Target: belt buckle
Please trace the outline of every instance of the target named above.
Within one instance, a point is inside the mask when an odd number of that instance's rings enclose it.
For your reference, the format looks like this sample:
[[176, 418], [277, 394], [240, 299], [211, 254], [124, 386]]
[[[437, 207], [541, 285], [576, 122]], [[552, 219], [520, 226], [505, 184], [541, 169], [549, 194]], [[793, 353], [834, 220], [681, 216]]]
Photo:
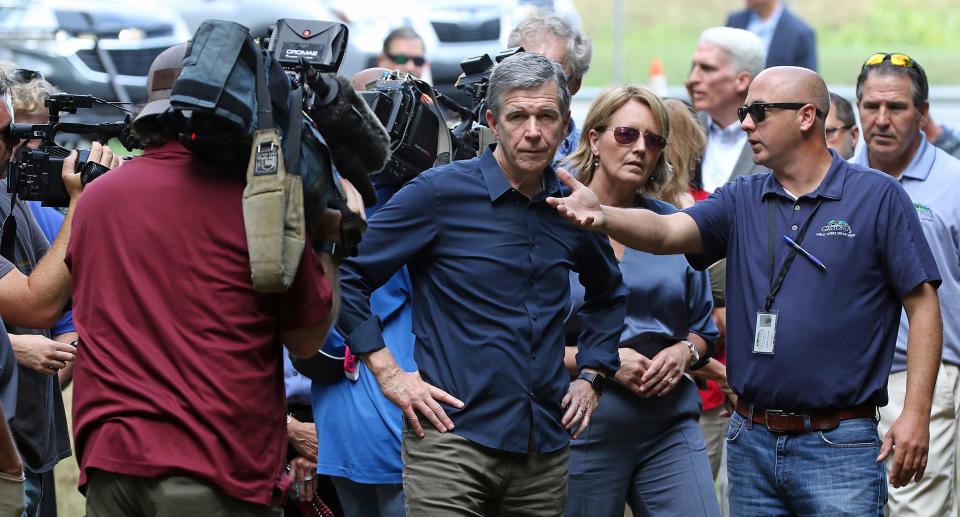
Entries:
[[803, 414], [779, 410], [764, 409], [764, 418], [765, 424], [768, 429], [774, 431], [790, 431], [786, 427], [782, 427], [778, 429], [771, 428], [769, 421], [771, 415], [778, 417], [799, 417], [803, 418]]

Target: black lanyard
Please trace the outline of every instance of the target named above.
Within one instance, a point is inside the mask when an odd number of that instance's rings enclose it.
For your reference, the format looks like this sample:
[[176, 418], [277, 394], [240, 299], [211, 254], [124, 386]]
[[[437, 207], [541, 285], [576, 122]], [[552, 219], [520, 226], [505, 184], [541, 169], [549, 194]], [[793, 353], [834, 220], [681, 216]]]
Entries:
[[[766, 201], [768, 208], [768, 265], [771, 277], [771, 286], [770, 291], [766, 298], [764, 308], [764, 312], [770, 312], [776, 295], [780, 289], [785, 278], [798, 252], [796, 248], [791, 246], [784, 262], [775, 278], [774, 277], [775, 258], [776, 226], [776, 202], [769, 199]], [[795, 240], [798, 246], [802, 243], [813, 217], [822, 203], [821, 198], [814, 207], [807, 219], [801, 228]]]

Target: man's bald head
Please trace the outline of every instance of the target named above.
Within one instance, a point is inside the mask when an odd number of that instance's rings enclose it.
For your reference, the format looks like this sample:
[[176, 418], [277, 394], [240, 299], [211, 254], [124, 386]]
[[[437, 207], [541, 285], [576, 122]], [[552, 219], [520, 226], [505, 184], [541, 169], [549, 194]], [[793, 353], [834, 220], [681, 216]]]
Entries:
[[[764, 102], [801, 102], [813, 104], [822, 114], [824, 118], [829, 111], [830, 105], [829, 91], [824, 80], [820, 75], [806, 68], [789, 66], [770, 67], [759, 74], [751, 85], [750, 90], [761, 89], [766, 92], [775, 92], [776, 98], [764, 98]], [[823, 119], [819, 119], [821, 124]]]

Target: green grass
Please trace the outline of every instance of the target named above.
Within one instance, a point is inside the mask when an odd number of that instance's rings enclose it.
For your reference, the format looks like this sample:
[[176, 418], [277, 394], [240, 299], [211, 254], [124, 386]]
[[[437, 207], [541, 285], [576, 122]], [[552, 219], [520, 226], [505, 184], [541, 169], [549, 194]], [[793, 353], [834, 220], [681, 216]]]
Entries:
[[[892, 0], [805, 0], [790, 2], [791, 9], [811, 24], [817, 31], [819, 69], [830, 85], [854, 85], [861, 64], [867, 56], [876, 51], [900, 51], [908, 53], [925, 67], [932, 85], [960, 85], [960, 69], [956, 66], [960, 45], [960, 3], [956, 0], [912, 0], [908, 2]], [[625, 0], [625, 31], [623, 72], [625, 81], [646, 82], [652, 58], [662, 59], [669, 85], [681, 85], [686, 76], [699, 34], [705, 28], [724, 23], [728, 12], [743, 7], [742, 0], [699, 1], [695, 0]], [[587, 86], [608, 86], [613, 82], [613, 0], [575, 0], [586, 32], [595, 41], [592, 68], [584, 80]]]

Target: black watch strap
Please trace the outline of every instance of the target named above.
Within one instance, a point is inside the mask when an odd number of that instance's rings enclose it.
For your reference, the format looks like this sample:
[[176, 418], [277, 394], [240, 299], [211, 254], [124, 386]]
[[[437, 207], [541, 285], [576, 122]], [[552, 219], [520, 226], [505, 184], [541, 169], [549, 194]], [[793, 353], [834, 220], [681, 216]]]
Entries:
[[595, 373], [585, 371], [581, 371], [578, 376], [577, 379], [585, 380], [591, 384], [592, 388], [596, 391], [598, 395], [602, 394], [604, 390], [606, 382], [606, 378], [602, 375]]

